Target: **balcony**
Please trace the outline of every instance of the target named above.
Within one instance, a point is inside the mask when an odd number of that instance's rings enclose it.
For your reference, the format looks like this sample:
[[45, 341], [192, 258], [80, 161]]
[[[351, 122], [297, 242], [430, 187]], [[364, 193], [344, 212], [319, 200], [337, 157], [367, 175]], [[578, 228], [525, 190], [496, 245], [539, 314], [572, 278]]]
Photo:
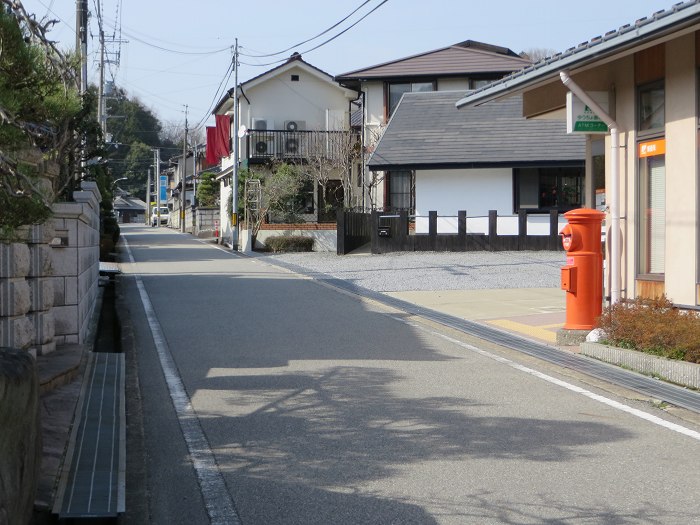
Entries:
[[249, 164], [259, 164], [273, 161], [300, 162], [323, 158], [338, 158], [350, 156], [359, 149], [361, 143], [359, 133], [343, 131], [296, 131], [274, 130], [248, 130], [245, 137], [245, 146], [244, 154]]

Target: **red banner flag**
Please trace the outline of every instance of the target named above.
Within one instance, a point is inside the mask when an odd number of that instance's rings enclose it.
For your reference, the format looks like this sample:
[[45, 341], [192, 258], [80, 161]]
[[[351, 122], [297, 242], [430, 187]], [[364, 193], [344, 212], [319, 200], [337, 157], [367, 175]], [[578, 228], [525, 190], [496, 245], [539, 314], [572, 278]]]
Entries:
[[206, 127], [206, 163], [209, 165], [213, 165], [218, 163], [220, 158], [217, 154], [216, 146], [217, 134], [217, 129], [214, 127]]
[[216, 123], [216, 133], [217, 137], [216, 142], [216, 153], [218, 157], [229, 156], [230, 154], [230, 138], [231, 140], [230, 117], [227, 115], [215, 115]]

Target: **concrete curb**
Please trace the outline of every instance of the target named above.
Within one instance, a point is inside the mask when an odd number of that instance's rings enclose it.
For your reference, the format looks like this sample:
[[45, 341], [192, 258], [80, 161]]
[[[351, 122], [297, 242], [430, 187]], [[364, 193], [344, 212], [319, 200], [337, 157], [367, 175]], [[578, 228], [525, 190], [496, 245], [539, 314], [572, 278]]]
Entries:
[[580, 346], [580, 353], [600, 360], [609, 363], [624, 367], [644, 374], [656, 376], [667, 381], [683, 386], [700, 390], [700, 364], [673, 360], [636, 351], [618, 348], [591, 342], [583, 342]]

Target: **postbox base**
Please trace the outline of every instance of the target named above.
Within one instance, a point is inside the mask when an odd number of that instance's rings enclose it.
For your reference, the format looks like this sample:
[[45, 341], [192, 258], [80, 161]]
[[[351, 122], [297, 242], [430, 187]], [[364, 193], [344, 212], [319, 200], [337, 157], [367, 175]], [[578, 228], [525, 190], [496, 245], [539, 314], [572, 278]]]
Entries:
[[573, 329], [561, 328], [556, 333], [556, 344], [562, 346], [571, 346], [578, 345], [586, 340], [587, 335], [591, 332], [592, 329]]

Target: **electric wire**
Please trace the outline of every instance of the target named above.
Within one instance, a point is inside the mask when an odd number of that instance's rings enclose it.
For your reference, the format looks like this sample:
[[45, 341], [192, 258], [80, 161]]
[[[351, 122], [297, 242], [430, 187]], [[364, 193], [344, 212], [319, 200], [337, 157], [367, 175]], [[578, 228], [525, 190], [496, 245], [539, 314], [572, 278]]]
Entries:
[[293, 45], [283, 50], [274, 53], [262, 54], [254, 54], [256, 55], [241, 53], [239, 55], [254, 58], [266, 58], [282, 54], [314, 40], [324, 35], [344, 22], [367, 4], [371, 2], [371, 0], [366, 0], [345, 17], [322, 32], [308, 39]]
[[[307, 54], [329, 43], [342, 35], [354, 27], [390, 0], [382, 0], [380, 3], [348, 27], [321, 43], [300, 53], [303, 54]], [[275, 65], [286, 62], [289, 59], [285, 58], [276, 61], [260, 64], [241, 62], [241, 64], [254, 67], [262, 67]]]
[[234, 71], [234, 64], [232, 60], [222, 80], [221, 81], [205, 115], [198, 121], [197, 125], [192, 128], [193, 130], [197, 130], [204, 124], [211, 114], [211, 112], [219, 99], [223, 92], [221, 92], [222, 86], [226, 85], [230, 79]]
[[[185, 51], [168, 48], [152, 43], [137, 36], [133, 33], [122, 28], [121, 33], [131, 39], [149, 47], [173, 54], [184, 55], [198, 55], [196, 56], [215, 55], [230, 50], [230, 46], [218, 49], [203, 51]], [[110, 22], [106, 22], [106, 26], [113, 27]]]

